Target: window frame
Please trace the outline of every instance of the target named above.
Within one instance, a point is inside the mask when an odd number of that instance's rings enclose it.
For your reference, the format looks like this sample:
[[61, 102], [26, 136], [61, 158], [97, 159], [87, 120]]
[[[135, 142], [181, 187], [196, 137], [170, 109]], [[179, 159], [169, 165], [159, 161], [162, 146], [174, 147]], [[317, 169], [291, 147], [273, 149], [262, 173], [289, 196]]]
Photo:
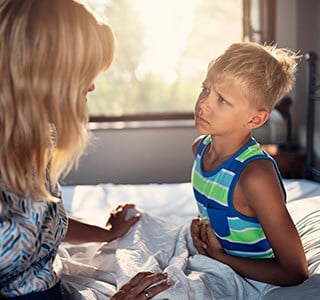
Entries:
[[[276, 5], [275, 0], [243, 0], [243, 41], [253, 41], [255, 36], [258, 36], [258, 40], [254, 40], [260, 43], [273, 43], [275, 40], [275, 10]], [[165, 121], [172, 121], [191, 120], [195, 117], [193, 112], [164, 112], [160, 113], [127, 114], [117, 116], [93, 115], [89, 115], [89, 128], [105, 128], [105, 126], [100, 126], [96, 124], [118, 122], [122, 122], [126, 124], [137, 121], [141, 124], [152, 121], [160, 122]], [[253, 1], [257, 1], [259, 8], [259, 29], [255, 30], [252, 25], [251, 18], [251, 10]]]
[[[255, 41], [262, 44], [265, 43], [273, 43], [275, 40], [275, 19], [276, 5], [275, 0], [243, 0], [243, 41], [254, 41], [254, 35], [258, 35], [258, 40]], [[253, 1], [257, 1], [259, 8], [259, 29], [257, 30], [254, 29], [251, 21], [251, 10]]]

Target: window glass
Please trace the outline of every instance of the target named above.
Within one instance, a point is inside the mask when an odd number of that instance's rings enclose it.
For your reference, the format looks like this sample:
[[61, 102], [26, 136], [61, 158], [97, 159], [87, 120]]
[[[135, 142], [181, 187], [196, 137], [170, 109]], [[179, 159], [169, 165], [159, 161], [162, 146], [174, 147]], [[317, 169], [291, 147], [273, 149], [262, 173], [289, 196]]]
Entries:
[[88, 107], [90, 115], [120, 116], [130, 114], [192, 112], [197, 97], [206, 74], [208, 63], [232, 43], [242, 41], [243, 33], [243, 16], [242, 0], [150, 0], [86, 0], [85, 2], [101, 17], [111, 25], [115, 34], [116, 42], [115, 59], [107, 72], [100, 75], [96, 80], [96, 90], [88, 95]]

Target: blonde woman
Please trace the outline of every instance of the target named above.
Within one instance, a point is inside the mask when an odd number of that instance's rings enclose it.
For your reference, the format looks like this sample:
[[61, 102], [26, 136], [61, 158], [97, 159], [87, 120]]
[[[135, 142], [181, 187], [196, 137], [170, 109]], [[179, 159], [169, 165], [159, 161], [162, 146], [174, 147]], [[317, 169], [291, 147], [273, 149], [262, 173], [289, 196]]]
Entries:
[[[93, 90], [95, 77], [110, 66], [114, 53], [114, 40], [112, 31], [108, 25], [98, 21], [88, 9], [78, 2], [71, 0], [1, 0], [0, 5], [0, 142], [0, 298], [37, 299], [63, 299], [61, 284], [52, 267], [58, 248], [62, 240], [71, 242], [110, 241], [124, 235], [137, 220], [138, 216], [125, 221], [126, 212], [134, 205], [128, 204], [117, 208], [107, 221], [108, 229], [89, 225], [67, 217], [61, 197], [58, 179], [69, 171], [83, 151], [87, 138], [85, 126], [87, 120], [86, 109], [86, 94]], [[147, 295], [144, 291], [147, 286], [167, 276], [163, 274], [140, 273], [123, 289], [115, 295], [115, 299], [145, 299]], [[152, 296], [169, 287], [168, 283], [149, 289], [147, 296]]]

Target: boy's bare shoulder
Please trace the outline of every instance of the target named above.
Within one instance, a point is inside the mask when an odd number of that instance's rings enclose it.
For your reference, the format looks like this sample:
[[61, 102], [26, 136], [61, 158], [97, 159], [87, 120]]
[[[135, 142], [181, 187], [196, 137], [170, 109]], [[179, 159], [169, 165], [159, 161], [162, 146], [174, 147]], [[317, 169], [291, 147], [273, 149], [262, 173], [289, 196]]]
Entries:
[[270, 160], [264, 159], [259, 159], [249, 163], [240, 176], [238, 183], [242, 194], [245, 195], [248, 204], [256, 216], [262, 215], [264, 210], [267, 210], [271, 207], [277, 207], [280, 203], [284, 204], [285, 195], [281, 185], [281, 183], [273, 164]]
[[249, 163], [243, 171], [240, 177], [241, 184], [248, 187], [253, 186], [255, 187], [262, 186], [266, 187], [270, 185], [274, 184], [275, 181], [279, 181], [276, 171], [273, 164], [270, 160], [264, 159], [259, 159], [253, 161]]
[[201, 140], [202, 138], [203, 140], [204, 135], [201, 135], [196, 138], [195, 139], [192, 144], [192, 151], [195, 156], [196, 154], [196, 152], [199, 144]]

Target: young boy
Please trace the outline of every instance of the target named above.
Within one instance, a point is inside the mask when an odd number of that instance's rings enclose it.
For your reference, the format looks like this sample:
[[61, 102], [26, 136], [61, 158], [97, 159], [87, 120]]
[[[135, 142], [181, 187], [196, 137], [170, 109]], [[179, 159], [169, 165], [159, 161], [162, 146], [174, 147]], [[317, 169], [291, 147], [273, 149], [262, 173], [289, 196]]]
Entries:
[[273, 159], [262, 150], [251, 134], [253, 129], [262, 126], [267, 120], [271, 111], [279, 100], [290, 91], [294, 82], [298, 56], [287, 49], [280, 49], [273, 46], [264, 46], [254, 43], [238, 43], [232, 45], [219, 57], [210, 63], [206, 78], [195, 106], [195, 125], [201, 136], [192, 144], [195, 158], [192, 174], [194, 194], [198, 205], [200, 217], [193, 220], [191, 226], [191, 232], [194, 244], [199, 253], [213, 258], [228, 265], [241, 275], [256, 280], [277, 285], [292, 285], [299, 284], [307, 278], [308, 274], [307, 264], [300, 238], [287, 210], [285, 202], [286, 194], [277, 166]]

